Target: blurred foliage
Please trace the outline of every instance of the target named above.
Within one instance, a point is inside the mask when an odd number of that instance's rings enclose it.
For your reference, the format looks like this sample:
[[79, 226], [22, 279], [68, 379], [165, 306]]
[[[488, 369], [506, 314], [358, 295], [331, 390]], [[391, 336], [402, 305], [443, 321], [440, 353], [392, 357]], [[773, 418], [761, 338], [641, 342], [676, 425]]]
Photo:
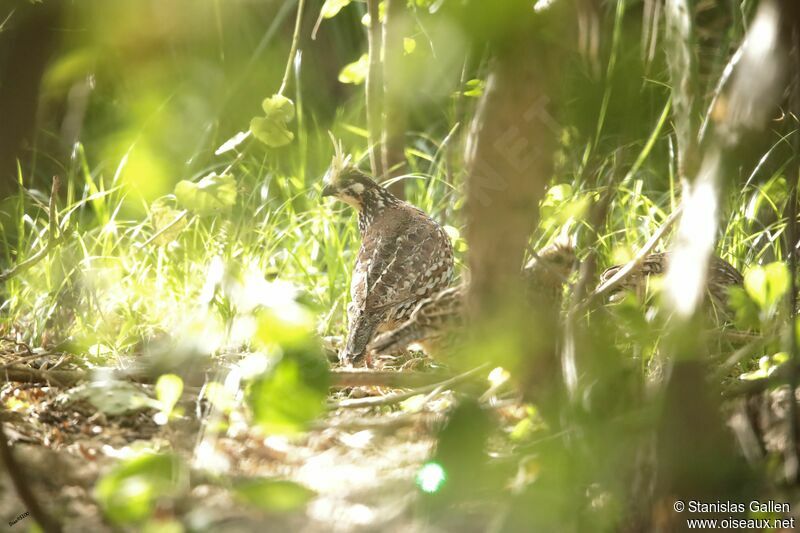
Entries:
[[[111, 415], [139, 409], [152, 409], [164, 425], [183, 417], [179, 400], [193, 386], [191, 372], [224, 352], [250, 353], [234, 366], [242, 383], [212, 381], [203, 395], [222, 415], [219, 431], [240, 414], [263, 434], [298, 435], [326, 411], [330, 375], [318, 336], [344, 332], [350, 272], [360, 242], [352, 211], [320, 202], [319, 193], [332, 150], [329, 130], [366, 169], [365, 82], [368, 69], [365, 2], [329, 0], [307, 6], [287, 86], [281, 87], [291, 43], [296, 2], [81, 0], [67, 6], [61, 40], [43, 77], [37, 137], [21, 158], [15, 192], [0, 200], [0, 264], [10, 268], [46, 248], [54, 227], [71, 237], [39, 263], [3, 284], [0, 330], [32, 345], [74, 352], [88, 369], [115, 365], [123, 353], [142, 357], [162, 374], [152, 396], [129, 383], [100, 381], [72, 389], [65, 398], [85, 401]], [[536, 6], [535, 34], [566, 57], [548, 92], [553, 113], [544, 118], [559, 144], [530, 249], [539, 249], [564, 234], [575, 238], [580, 258], [594, 261], [598, 269], [630, 260], [677, 206], [683, 189], [677, 168], [670, 82], [660, 43], [663, 28], [644, 2], [601, 2], [590, 18], [597, 26], [596, 48], [576, 53], [577, 35], [556, 33], [555, 17], [575, 17], [575, 3], [455, 1], [403, 1], [403, 68], [393, 73], [408, 106], [408, 128], [402, 140], [407, 167], [399, 180], [408, 200], [444, 223], [455, 245], [460, 278], [469, 243], [462, 237], [466, 134], [488, 84], [490, 47], [515, 47], [512, 36]], [[545, 420], [535, 404], [497, 416], [494, 401], [455, 400], [433, 457], [416, 472], [424, 509], [438, 520], [468, 499], [495, 505], [512, 497], [504, 519], [507, 529], [556, 531], [566, 517], [575, 530], [618, 530], [625, 517], [625, 502], [636, 496], [640, 456], [661, 405], [643, 390], [661, 371], [665, 318], [657, 313], [659, 282], [653, 281], [643, 295], [630, 293], [588, 317], [590, 327], [571, 333], [583, 370], [558, 420]], [[748, 351], [728, 370], [734, 381], [767, 378], [787, 358], [786, 342], [792, 334], [784, 303], [791, 282], [781, 241], [787, 230], [787, 201], [794, 171], [793, 124], [787, 113], [735, 154], [727, 155], [717, 253], [745, 272], [745, 287], [730, 290], [733, 325], [742, 332], [765, 335], [765, 345]], [[95, 496], [113, 523], [144, 525], [161, 502], [183, 493], [188, 469], [172, 454], [144, 454], [121, 462], [98, 482]], [[729, 58], [744, 37], [757, 1], [697, 4], [699, 95], [707, 107]], [[498, 317], [495, 336], [467, 348], [449, 366], [470, 368], [491, 358], [511, 374], [494, 392], [519, 384], [532, 347], [511, 331], [530, 333], [530, 317]], [[314, 495], [300, 485], [271, 479], [233, 483], [233, 491], [243, 500], [275, 513], [301, 508]], [[724, 336], [708, 341], [708, 359], [715, 363], [741, 347]], [[56, 220], [49, 219], [48, 196], [52, 175], [63, 177]], [[381, 2], [378, 24], [386, 20], [386, 2]], [[574, 288], [584, 282], [577, 272], [569, 281]], [[416, 413], [419, 401], [401, 407]]]
[[201, 215], [219, 214], [233, 207], [236, 202], [236, 185], [235, 178], [231, 175], [223, 175], [219, 176], [215, 173], [211, 173], [196, 183], [185, 180], [178, 183], [175, 188], [175, 196], [179, 205], [194, 213]]
[[84, 385], [80, 385], [66, 392], [60, 399], [66, 401], [86, 400], [99, 411], [111, 415], [117, 415], [154, 406], [154, 401], [139, 387], [126, 381], [100, 381]]
[[155, 392], [159, 410], [155, 417], [156, 422], [163, 425], [173, 417], [178, 417], [181, 413], [181, 409], [176, 409], [176, 405], [180, 399], [183, 392], [183, 381], [179, 376], [172, 374], [164, 374], [158, 377], [155, 387]]
[[96, 486], [94, 495], [111, 521], [118, 524], [142, 523], [151, 516], [159, 499], [166, 497], [174, 497], [186, 489], [188, 471], [179, 457], [169, 454], [145, 453], [120, 462], [108, 473], [99, 480]]
[[241, 481], [235, 484], [233, 488], [236, 495], [245, 502], [263, 509], [269, 512], [289, 512], [302, 507], [315, 495], [312, 491], [300, 485], [288, 481], [262, 480]]

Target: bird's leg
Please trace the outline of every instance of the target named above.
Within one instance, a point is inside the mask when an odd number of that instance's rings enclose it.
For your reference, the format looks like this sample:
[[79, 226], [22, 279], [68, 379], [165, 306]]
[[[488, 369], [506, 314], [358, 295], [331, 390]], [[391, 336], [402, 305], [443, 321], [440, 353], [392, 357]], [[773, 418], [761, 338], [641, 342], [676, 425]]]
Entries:
[[338, 356], [339, 364], [343, 367], [353, 367], [352, 361], [345, 347], [343, 347], [338, 351]]

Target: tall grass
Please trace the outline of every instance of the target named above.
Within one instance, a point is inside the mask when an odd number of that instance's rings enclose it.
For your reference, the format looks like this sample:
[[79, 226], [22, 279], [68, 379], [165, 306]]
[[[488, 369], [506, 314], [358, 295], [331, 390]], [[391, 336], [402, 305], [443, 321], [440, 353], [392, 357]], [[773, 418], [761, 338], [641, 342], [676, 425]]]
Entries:
[[[60, 229], [69, 233], [69, 239], [43, 261], [3, 286], [1, 330], [33, 345], [62, 345], [81, 354], [100, 344], [117, 354], [136, 351], [143, 341], [164, 332], [181, 337], [209, 319], [213, 327], [228, 331], [237, 307], [213, 266], [219, 257], [231, 282], [243, 284], [253, 277], [290, 282], [303, 290], [305, 300], [318, 311], [320, 334], [342, 333], [350, 275], [359, 241], [352, 209], [319, 199], [320, 180], [330, 153], [326, 129], [345, 139], [357, 159], [365, 160], [366, 146], [362, 105], [354, 100], [338, 110], [332, 124], [303, 110], [304, 87], [297, 83], [293, 96], [300, 111], [296, 124], [297, 141], [278, 156], [253, 143], [241, 146], [239, 153], [214, 159], [211, 138], [198, 150], [209, 163], [192, 171], [191, 180], [228, 167], [237, 180], [239, 196], [234, 210], [215, 217], [189, 217], [156, 240], [152, 240], [176, 205], [171, 197], [146, 205], [143, 216], [123, 174], [127, 171], [125, 151], [114, 164], [86, 155], [99, 153], [76, 144], [69, 159], [58, 162], [64, 173], [58, 220]], [[652, 235], [676, 205], [681, 193], [673, 165], [675, 140], [669, 121], [670, 105], [665, 72], [660, 72], [658, 59], [641, 88], [656, 100], [640, 137], [631, 138], [610, 115], [625, 97], [619, 83], [623, 47], [635, 32], [623, 2], [606, 17], [611, 29], [600, 105], [584, 126], [563, 123], [565, 136], [543, 220], [531, 241], [532, 248], [544, 246], [565, 228], [579, 235], [579, 256], [595, 250], [600, 267], [626, 260]], [[717, 253], [741, 268], [783, 257], [778, 240], [786, 226], [782, 215], [786, 199], [786, 158], [781, 139], [764, 153], [758, 167], [739, 170], [748, 179], [742, 184], [731, 180]], [[459, 212], [463, 201], [461, 159], [447, 157], [454, 124], [440, 117], [426, 130], [407, 133], [408, 174], [402, 177], [408, 200], [452, 227], [461, 266], [466, 244], [458, 235], [463, 223]], [[48, 241], [47, 194], [32, 185], [44, 181], [20, 169], [18, 194], [6, 200], [7, 223], [0, 230], [3, 265], [11, 266], [27, 259]], [[615, 191], [602, 227], [591, 227], [586, 223], [587, 207], [610, 187]], [[726, 49], [741, 39], [745, 17], [740, 18], [725, 37]], [[724, 63], [715, 59], [704, 74], [704, 85], [712, 87]], [[146, 182], [147, 175], [132, 177]]]

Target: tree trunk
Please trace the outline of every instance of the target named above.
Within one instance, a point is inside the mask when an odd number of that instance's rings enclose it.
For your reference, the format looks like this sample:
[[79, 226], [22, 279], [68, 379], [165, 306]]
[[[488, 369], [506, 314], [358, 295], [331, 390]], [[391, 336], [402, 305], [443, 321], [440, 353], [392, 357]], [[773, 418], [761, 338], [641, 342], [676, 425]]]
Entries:
[[4, 27], [0, 34], [0, 115], [2, 122], [0, 129], [0, 199], [15, 191], [15, 181], [17, 161], [22, 155], [23, 151], [33, 143], [40, 84], [47, 62], [57, 42], [56, 32], [63, 10], [62, 2], [48, 2], [36, 4], [21, 0], [9, 3], [9, 9], [0, 11], [0, 20], [5, 20]]
[[492, 359], [492, 363], [518, 371], [525, 389], [539, 389], [532, 396], [541, 401], [553, 397], [551, 384], [556, 383], [559, 365], [556, 350], [557, 310], [540, 306], [527, 307], [520, 271], [530, 235], [537, 225], [540, 201], [552, 172], [554, 150], [558, 129], [548, 110], [548, 87], [557, 77], [555, 53], [536, 40], [536, 31], [522, 31], [495, 49], [485, 90], [471, 126], [466, 148], [468, 165], [466, 215], [466, 236], [470, 246], [468, 259], [471, 277], [468, 299], [470, 313], [475, 326], [474, 346], [481, 346], [481, 339], [490, 339], [514, 350], [498, 350], [497, 345], [480, 348], [480, 357]]

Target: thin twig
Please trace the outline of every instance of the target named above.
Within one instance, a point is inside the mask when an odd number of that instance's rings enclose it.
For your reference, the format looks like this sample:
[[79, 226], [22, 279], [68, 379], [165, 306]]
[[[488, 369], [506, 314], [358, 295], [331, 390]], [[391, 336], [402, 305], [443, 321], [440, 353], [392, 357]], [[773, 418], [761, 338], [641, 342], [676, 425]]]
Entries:
[[[572, 399], [577, 391], [579, 367], [579, 359], [576, 339], [579, 327], [577, 302], [584, 301], [590, 282], [593, 284], [596, 271], [596, 247], [593, 246], [580, 265], [578, 281], [571, 292], [568, 309], [563, 329], [563, 345], [560, 352], [562, 366], [564, 373], [564, 382]], [[612, 179], [602, 196], [591, 208], [589, 220], [591, 228], [602, 228], [602, 222], [606, 217], [615, 190]], [[597, 173], [593, 173], [591, 178], [592, 186], [596, 187], [598, 180]]]
[[438, 383], [445, 377], [440, 374], [421, 372], [401, 372], [389, 370], [332, 370], [331, 375], [331, 386], [339, 388], [361, 386], [382, 386], [396, 388], [413, 388]]
[[[330, 373], [331, 388], [339, 388], [361, 386], [372, 386], [398, 388], [412, 388], [441, 383], [444, 376], [434, 373], [361, 370], [335, 370]], [[0, 373], [0, 381], [11, 381], [29, 383], [53, 383], [64, 386], [70, 386], [81, 381], [91, 380], [91, 373], [83, 370], [44, 370], [23, 366], [10, 366], [2, 369]], [[118, 379], [128, 379], [140, 383], [153, 383], [156, 377], [146, 367], [137, 367], [117, 371]], [[212, 366], [207, 372], [215, 372], [221, 368]]]
[[746, 344], [738, 349], [725, 360], [714, 373], [713, 381], [716, 382], [726, 377], [729, 373], [739, 362], [753, 354], [753, 352], [765, 344], [770, 339], [766, 337], [755, 337]]
[[188, 210], [183, 210], [169, 223], [162, 228], [157, 231], [150, 237], [144, 242], [139, 244], [135, 244], [134, 247], [140, 249], [146, 247], [161, 235], [167, 231], [171, 228], [181, 220], [188, 214]]
[[5, 271], [0, 274], [0, 283], [3, 283], [27, 270], [35, 265], [47, 256], [54, 249], [65, 241], [68, 235], [65, 233], [58, 234], [55, 222], [57, 219], [57, 196], [60, 185], [60, 179], [54, 175], [53, 180], [49, 209], [49, 232], [47, 244], [40, 250], [26, 260]]
[[445, 420], [445, 415], [437, 413], [417, 412], [415, 413], [404, 413], [378, 417], [372, 416], [362, 418], [352, 419], [340, 422], [325, 420], [316, 421], [311, 423], [310, 429], [315, 430], [334, 429], [348, 431], [375, 430], [380, 431], [395, 430], [401, 427], [423, 425], [427, 427], [431, 427], [437, 425]]
[[669, 216], [665, 221], [637, 253], [632, 260], [627, 263], [622, 267], [608, 280], [600, 285], [590, 294], [588, 298], [577, 307], [578, 310], [583, 310], [593, 301], [608, 293], [621, 284], [644, 260], [651, 252], [669, 229], [675, 222], [682, 211], [682, 207], [677, 207]]
[[26, 342], [18, 341], [11, 337], [2, 337], [1, 341], [2, 340], [13, 344], [17, 347], [23, 347], [28, 354], [33, 355], [34, 353], [30, 346]]
[[55, 248], [67, 240], [67, 235], [63, 235], [56, 239], [48, 241], [47, 245], [26, 260], [5, 271], [0, 274], [0, 283], [3, 283], [34, 266], [47, 256]]
[[715, 88], [713, 97], [709, 106], [706, 112], [698, 133], [698, 143], [702, 145], [705, 139], [711, 119], [718, 104], [718, 102], [732, 75], [733, 71], [743, 55], [744, 45], [741, 45], [730, 59], [723, 71]]
[[92, 375], [85, 371], [57, 370], [42, 370], [26, 367], [13, 366], [11, 367], [3, 368], [0, 374], [0, 381], [26, 383], [51, 383], [61, 386], [71, 386], [81, 381], [89, 379]]
[[464, 381], [488, 367], [488, 364], [483, 364], [468, 371], [441, 382], [417, 388], [406, 392], [383, 396], [346, 400], [331, 403], [329, 407], [332, 409], [345, 408], [357, 408], [381, 406], [400, 402], [417, 395], [423, 394], [437, 390], [444, 390], [451, 387], [456, 384]]
[[753, 395], [775, 387], [788, 384], [792, 373], [800, 370], [800, 365], [793, 365], [790, 360], [780, 365], [767, 377], [744, 381], [732, 386], [723, 392], [723, 397], [728, 398]]
[[45, 357], [55, 354], [46, 352], [36, 354], [31, 352], [29, 355], [17, 358], [10, 362], [0, 365], [0, 371], [14, 366], [23, 363]]

